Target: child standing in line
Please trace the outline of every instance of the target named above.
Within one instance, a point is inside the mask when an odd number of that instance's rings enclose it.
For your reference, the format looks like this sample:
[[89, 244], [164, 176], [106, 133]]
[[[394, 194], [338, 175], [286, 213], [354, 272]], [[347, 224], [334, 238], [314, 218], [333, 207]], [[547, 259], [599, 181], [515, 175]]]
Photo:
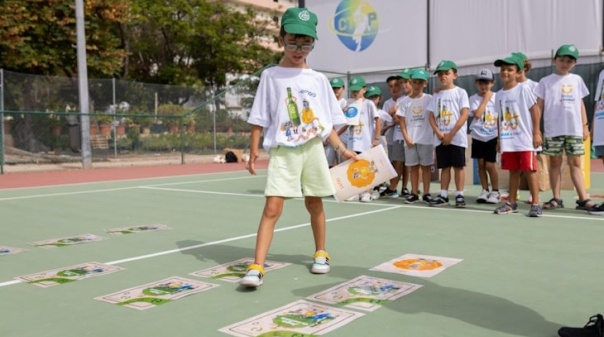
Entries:
[[[373, 101], [365, 99], [364, 95], [366, 91], [366, 82], [364, 78], [360, 77], [353, 77], [349, 83], [349, 88], [354, 102], [349, 104], [349, 110], [352, 105], [356, 105], [360, 116], [357, 125], [349, 126], [349, 138], [348, 142], [349, 148], [359, 154], [371, 148], [380, 144], [381, 124], [376, 106]], [[373, 199], [371, 195], [372, 190], [368, 190], [359, 196], [361, 202], [371, 202]]]
[[431, 127], [428, 108], [433, 96], [423, 92], [427, 84], [429, 73], [422, 69], [414, 69], [411, 74], [411, 82], [412, 90], [409, 95], [404, 98], [401, 103], [397, 114], [406, 147], [405, 150], [405, 162], [410, 169], [411, 192], [404, 201], [406, 203], [414, 203], [420, 201], [419, 194], [419, 172], [421, 167], [424, 194], [421, 200], [429, 204], [433, 201], [430, 193], [431, 167], [434, 158], [433, 151], [434, 132]]
[[[602, 70], [599, 75], [596, 85], [595, 101], [593, 117], [591, 125], [591, 139], [592, 139], [596, 157], [600, 158], [604, 164], [604, 70]], [[589, 211], [590, 214], [595, 215], [604, 215], [604, 202], [599, 205], [592, 207]]]
[[518, 81], [519, 84], [528, 85], [533, 92], [537, 84], [539, 83], [527, 77], [528, 72], [532, 69], [532, 65], [531, 61], [524, 53], [520, 52], [513, 52], [511, 55], [519, 59], [523, 62], [524, 70], [520, 71]]
[[[404, 146], [400, 132], [396, 115], [401, 101], [408, 93], [408, 82], [411, 71], [410, 69], [405, 69], [398, 75], [394, 76], [390, 76], [386, 79], [392, 97], [384, 103], [383, 108], [393, 119], [393, 126], [386, 131], [386, 135], [388, 146], [388, 156], [396, 172], [396, 176], [390, 180], [389, 185], [381, 194], [382, 197], [399, 198], [398, 185], [402, 179], [403, 183], [400, 196], [408, 194], [407, 185], [408, 175], [405, 168]], [[400, 135], [401, 138], [397, 140], [393, 139], [395, 134]]]
[[256, 174], [255, 162], [259, 156], [259, 141], [264, 128], [264, 146], [270, 154], [265, 193], [265, 204], [258, 228], [254, 261], [248, 268], [245, 276], [241, 279], [240, 284], [249, 287], [258, 287], [263, 283], [264, 267], [276, 223], [282, 213], [285, 199], [304, 196], [305, 205], [308, 212], [315, 242], [315, 250], [311, 272], [321, 274], [330, 272], [330, 258], [325, 249], [326, 228], [324, 208], [321, 197], [335, 194], [321, 140], [327, 137], [338, 153], [347, 158], [356, 158], [356, 154], [342, 145], [332, 125], [346, 123], [345, 118], [326, 77], [322, 74], [308, 68], [305, 60], [312, 50], [317, 37], [316, 30], [317, 16], [305, 8], [289, 8], [282, 16], [280, 39], [284, 47], [284, 55], [278, 66], [263, 71], [248, 122], [252, 125], [250, 155], [246, 166], [251, 174]]
[[[501, 153], [501, 168], [509, 171], [509, 200], [503, 205], [495, 209], [494, 214], [518, 213], [517, 195], [521, 173], [526, 176], [532, 200], [538, 200], [539, 191], [538, 186], [536, 151], [540, 148], [542, 141], [541, 131], [539, 127], [540, 111], [536, 103], [536, 98], [529, 86], [518, 84], [518, 74], [523, 68], [523, 61], [513, 56], [495, 61], [494, 65], [500, 68], [500, 77], [503, 83], [503, 88], [496, 93], [495, 106], [499, 122], [499, 149]], [[542, 213], [540, 204], [532, 203], [529, 213], [529, 217], [540, 217]]]
[[[472, 138], [471, 157], [478, 160], [478, 170], [482, 191], [477, 199], [477, 203], [484, 203], [497, 204], [500, 200], [500, 196], [498, 182], [498, 173], [495, 166], [497, 155], [498, 131], [498, 116], [495, 110], [495, 95], [491, 90], [494, 84], [494, 77], [492, 72], [488, 69], [481, 69], [476, 76], [475, 83], [477, 93], [473, 95], [469, 98], [470, 104], [470, 116], [474, 118], [470, 126], [470, 133]], [[491, 183], [492, 191], [489, 191], [489, 177]]]
[[441, 171], [441, 191], [437, 198], [432, 202], [430, 206], [440, 206], [449, 205], [448, 190], [451, 179], [451, 168], [453, 168], [456, 188], [455, 206], [463, 209], [466, 205], [463, 193], [465, 176], [464, 168], [466, 160], [465, 155], [467, 144], [467, 122], [469, 111], [469, 99], [466, 90], [455, 85], [454, 81], [457, 77], [457, 66], [453, 61], [443, 60], [438, 65], [434, 73], [438, 76], [440, 85], [438, 92], [434, 96], [428, 108], [430, 112], [430, 122], [435, 134], [435, 147], [437, 166]]
[[588, 210], [595, 205], [587, 196], [585, 189], [580, 164], [580, 156], [585, 155], [584, 142], [589, 135], [587, 116], [583, 98], [587, 96], [589, 92], [582, 78], [578, 75], [570, 73], [577, 61], [579, 53], [574, 45], [563, 45], [557, 51], [553, 60], [555, 68], [554, 73], [541, 79], [535, 89], [535, 93], [540, 111], [543, 111], [544, 127], [544, 140], [543, 153], [549, 156], [549, 174], [553, 197], [542, 205], [544, 209], [552, 209], [565, 207], [560, 196], [562, 153], [566, 152], [570, 175], [578, 195], [576, 203], [576, 210]]
[[[330, 80], [331, 86], [340, 106], [343, 114], [346, 110], [347, 102], [345, 98], [343, 98], [343, 94], [345, 90], [345, 86], [344, 81], [340, 78], [334, 78]], [[336, 165], [342, 161], [340, 156], [336, 152], [336, 151], [332, 145], [328, 144], [328, 140], [324, 140], [324, 144], [325, 152], [327, 158], [328, 164], [330, 168]], [[347, 124], [342, 124], [340, 125], [334, 125], [334, 128], [344, 146], [347, 146], [348, 136], [347, 128], [348, 129]]]
[[[366, 91], [364, 95], [366, 99], [373, 101], [377, 108], [378, 117], [381, 122], [382, 128], [382, 134], [383, 130], [391, 128], [393, 124], [393, 120], [391, 116], [386, 112], [380, 108], [380, 104], [382, 99], [382, 94], [380, 88], [376, 86], [369, 86]], [[374, 188], [372, 195], [372, 199], [376, 200], [380, 198], [380, 187], [379, 185]], [[380, 143], [387, 149], [387, 144], [385, 141], [385, 137], [380, 137]]]

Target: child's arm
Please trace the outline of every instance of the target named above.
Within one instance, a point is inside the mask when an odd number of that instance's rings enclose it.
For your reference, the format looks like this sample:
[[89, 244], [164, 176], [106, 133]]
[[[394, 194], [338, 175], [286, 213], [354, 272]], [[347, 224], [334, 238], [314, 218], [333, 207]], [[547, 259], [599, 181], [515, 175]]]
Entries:
[[[541, 111], [539, 105], [539, 98], [538, 102], [529, 108], [531, 114], [531, 118], [533, 126], [533, 144], [534, 148], [540, 147], [543, 143], [542, 135], [540, 127]], [[542, 99], [540, 103], [543, 103]]]
[[474, 118], [478, 118], [478, 119], [482, 118], [483, 115], [486, 109], [486, 107], [491, 98], [493, 94], [493, 92], [489, 90], [485, 94], [482, 98], [482, 101], [478, 107], [473, 112]]
[[351, 159], [357, 160], [357, 156], [355, 152], [348, 149], [347, 149], [341, 141], [337, 133], [332, 128], [332, 130], [328, 137], [328, 140], [332, 146], [333, 146], [336, 151], [337, 154], [347, 159]]
[[399, 123], [405, 142], [408, 147], [412, 147], [414, 145], [413, 141], [408, 134], [406, 126], [406, 123], [405, 118], [399, 118]]
[[455, 135], [467, 121], [469, 112], [469, 110], [467, 107], [463, 107], [460, 112], [460, 116], [456, 123], [450, 132], [445, 134], [442, 141], [444, 146], [445, 145], [449, 145]]
[[584, 141], [589, 137], [590, 133], [589, 128], [589, 124], [587, 118], [585, 105], [583, 100], [581, 100], [581, 110], [583, 129], [583, 139]]
[[259, 156], [259, 150], [258, 150], [260, 138], [263, 128], [257, 125], [252, 125], [251, 135], [250, 154], [248, 162], [246, 164], [246, 169], [253, 175], [257, 174], [256, 173], [254, 164]]
[[438, 139], [442, 142], [444, 138], [444, 136], [443, 134], [438, 127], [436, 123], [436, 120], [433, 113], [430, 111], [429, 119], [430, 123], [431, 126], [437, 138]]
[[537, 103], [536, 103], [540, 113], [544, 111], [544, 100], [541, 98], [537, 97]]
[[375, 129], [374, 138], [372, 141], [372, 146], [374, 147], [379, 145], [380, 144], [380, 140], [382, 128], [382, 122], [380, 118], [378, 117], [376, 117], [374, 118], [375, 122]]

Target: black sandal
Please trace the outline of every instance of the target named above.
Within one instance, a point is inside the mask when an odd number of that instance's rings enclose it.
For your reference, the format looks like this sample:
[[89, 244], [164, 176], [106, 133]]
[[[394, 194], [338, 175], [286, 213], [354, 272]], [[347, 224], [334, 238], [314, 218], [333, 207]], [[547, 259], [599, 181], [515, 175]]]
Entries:
[[576, 210], [588, 210], [592, 209], [595, 205], [596, 204], [593, 204], [589, 198], [588, 199], [580, 200], [576, 201], [577, 207], [576, 205]]
[[562, 199], [553, 198], [543, 204], [543, 209], [547, 209], [564, 208], [563, 202]]

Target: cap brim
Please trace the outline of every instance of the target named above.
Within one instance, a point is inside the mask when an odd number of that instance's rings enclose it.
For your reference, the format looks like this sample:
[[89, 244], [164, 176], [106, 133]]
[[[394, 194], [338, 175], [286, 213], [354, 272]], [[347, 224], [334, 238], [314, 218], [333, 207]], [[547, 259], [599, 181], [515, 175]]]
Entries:
[[365, 86], [359, 85], [351, 85], [353, 86], [349, 86], [350, 91], [359, 91]]
[[312, 37], [317, 40], [318, 40], [316, 30], [309, 27], [307, 25], [295, 24], [291, 23], [293, 24], [288, 24], [284, 25], [284, 29], [286, 33], [291, 34], [295, 34], [308, 36]]
[[477, 81], [481, 80], [490, 81], [494, 81], [494, 79], [493, 78], [481, 77], [477, 77], [476, 79]]
[[455, 69], [453, 68], [443, 68], [439, 69], [436, 69], [433, 74], [437, 74], [439, 72], [443, 71], [447, 71], [451, 69]]

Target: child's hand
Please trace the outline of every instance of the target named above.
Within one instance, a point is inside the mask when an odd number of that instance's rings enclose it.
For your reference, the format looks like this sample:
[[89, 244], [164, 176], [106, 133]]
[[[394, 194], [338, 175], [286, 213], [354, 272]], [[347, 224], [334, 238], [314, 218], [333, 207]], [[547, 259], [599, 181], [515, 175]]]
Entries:
[[451, 133], [444, 133], [443, 135], [442, 144], [445, 145], [450, 145], [453, 137], [453, 134]]
[[256, 160], [259, 156], [258, 152], [250, 152], [249, 160], [247, 161], [245, 165], [246, 169], [251, 173], [249, 174], [255, 175], [256, 173], [254, 164]]
[[590, 135], [590, 131], [588, 126], [586, 123], [583, 128], [583, 141], [587, 140], [587, 139]]
[[542, 136], [541, 131], [538, 131], [533, 134], [533, 144], [534, 148], [537, 148], [543, 144]]
[[357, 160], [358, 160], [357, 154], [354, 151], [347, 149], [340, 155], [346, 159], [352, 159], [356, 161]]

